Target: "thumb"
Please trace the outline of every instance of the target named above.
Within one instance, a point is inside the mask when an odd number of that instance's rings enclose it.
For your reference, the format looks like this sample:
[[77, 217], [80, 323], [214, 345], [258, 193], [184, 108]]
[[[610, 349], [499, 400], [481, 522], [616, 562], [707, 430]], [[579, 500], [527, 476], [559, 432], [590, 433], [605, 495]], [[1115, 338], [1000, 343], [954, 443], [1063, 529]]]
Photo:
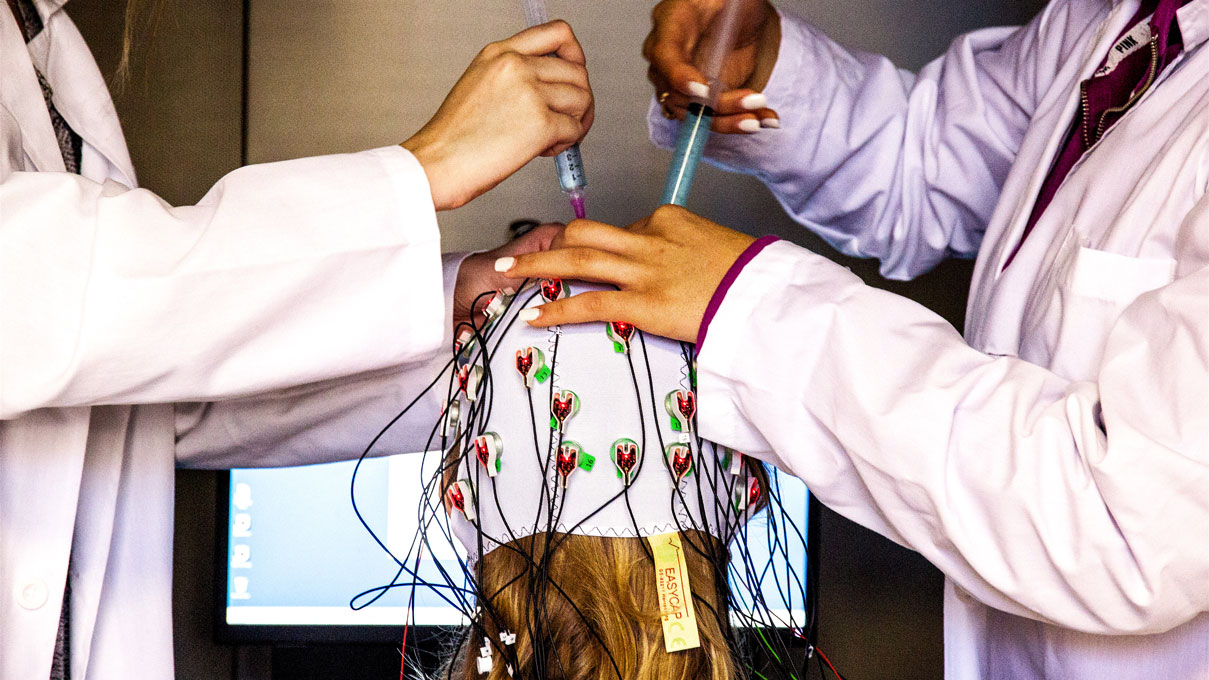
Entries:
[[689, 97], [708, 97], [707, 78], [693, 65], [693, 52], [701, 36], [702, 28], [716, 12], [706, 12], [707, 16], [700, 16], [701, 10], [687, 3], [661, 3], [652, 12], [653, 28], [643, 47], [644, 55], [657, 73], [661, 74], [671, 87]]
[[491, 253], [496, 257], [513, 256], [549, 250], [556, 239], [560, 238], [566, 226], [560, 223], [546, 223], [533, 228], [529, 231], [513, 239]]

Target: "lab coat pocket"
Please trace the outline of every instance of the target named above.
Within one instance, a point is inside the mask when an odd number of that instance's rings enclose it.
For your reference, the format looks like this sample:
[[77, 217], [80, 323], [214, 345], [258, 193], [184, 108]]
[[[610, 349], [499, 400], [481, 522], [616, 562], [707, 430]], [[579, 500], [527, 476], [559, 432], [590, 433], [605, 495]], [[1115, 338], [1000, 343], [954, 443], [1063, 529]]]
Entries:
[[1108, 334], [1126, 307], [1142, 294], [1169, 284], [1174, 280], [1176, 264], [1174, 259], [1134, 257], [1080, 246], [1073, 254], [1065, 273], [1057, 286], [1055, 302], [1059, 312], [1055, 319], [1056, 333], [1053, 337], [1049, 367], [1057, 373], [1072, 380], [1086, 380], [1095, 378]]

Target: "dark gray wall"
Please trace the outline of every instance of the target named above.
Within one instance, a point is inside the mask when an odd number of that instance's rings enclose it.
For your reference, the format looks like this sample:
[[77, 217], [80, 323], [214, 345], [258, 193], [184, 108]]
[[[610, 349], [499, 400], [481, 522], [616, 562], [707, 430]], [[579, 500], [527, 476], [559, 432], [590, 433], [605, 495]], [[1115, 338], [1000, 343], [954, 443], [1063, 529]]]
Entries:
[[[141, 182], [174, 203], [195, 202], [223, 174], [240, 164], [351, 150], [401, 142], [425, 121], [481, 45], [519, 30], [523, 18], [515, 0], [420, 2], [405, 0], [247, 0], [173, 0], [154, 40], [141, 44], [141, 59], [117, 102]], [[850, 679], [936, 679], [941, 673], [940, 575], [918, 556], [828, 512], [823, 518], [822, 647]], [[632, 0], [550, 1], [551, 14], [571, 21], [585, 47], [598, 104], [597, 125], [582, 146], [590, 182], [591, 216], [622, 225], [642, 217], [655, 205], [669, 156], [645, 143], [644, 111], [650, 94], [638, 52], [651, 3]], [[210, 642], [215, 474], [202, 472], [178, 473], [175, 591], [178, 678], [263, 679], [269, 676], [269, 654], [264, 648], [231, 649]], [[846, 45], [887, 54], [912, 69], [939, 54], [955, 34], [980, 26], [1020, 23], [1041, 5], [1037, 1], [986, 0], [946, 3], [924, 0], [861, 0], [847, 3], [781, 2], [782, 6], [808, 17]], [[440, 218], [446, 250], [486, 247], [499, 240], [504, 223], [519, 216], [566, 220], [568, 209], [553, 184], [551, 160], [539, 159], [480, 200]], [[700, 174], [690, 207], [716, 221], [757, 234], [773, 232], [830, 255], [830, 249], [784, 216], [762, 185], [706, 167]], [[960, 328], [970, 268], [968, 263], [948, 263], [913, 283], [886, 284], [876, 277], [876, 263], [835, 257], [869, 281], [925, 303]], [[123, 3], [117, 0], [75, 0], [68, 6], [107, 74], [116, 63]]]

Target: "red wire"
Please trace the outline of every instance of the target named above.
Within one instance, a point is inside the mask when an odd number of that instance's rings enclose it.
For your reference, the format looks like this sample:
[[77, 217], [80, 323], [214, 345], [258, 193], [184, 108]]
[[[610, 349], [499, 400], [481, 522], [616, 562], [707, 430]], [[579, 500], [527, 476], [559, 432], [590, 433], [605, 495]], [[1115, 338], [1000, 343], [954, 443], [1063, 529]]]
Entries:
[[423, 550], [423, 544], [419, 549], [413, 570], [413, 582], [411, 588], [407, 610], [405, 617], [404, 632], [402, 639], [400, 654], [401, 654], [400, 680], [404, 680], [406, 659], [405, 655], [408, 632], [413, 615], [413, 604], [419, 564]]
[[816, 646], [815, 650], [819, 655], [821, 659], [825, 662], [835, 676], [840, 680], [844, 680], [842, 675], [837, 671], [830, 661], [822, 651], [821, 649]]

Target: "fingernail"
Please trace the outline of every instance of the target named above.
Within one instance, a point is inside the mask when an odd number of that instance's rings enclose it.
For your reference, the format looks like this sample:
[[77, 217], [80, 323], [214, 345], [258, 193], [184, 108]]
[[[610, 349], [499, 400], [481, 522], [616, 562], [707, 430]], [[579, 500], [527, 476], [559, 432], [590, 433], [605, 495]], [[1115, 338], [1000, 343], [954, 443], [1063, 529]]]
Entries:
[[761, 125], [759, 121], [752, 119], [744, 119], [738, 123], [738, 127], [741, 131], [750, 133], [758, 131], [760, 129]]
[[760, 123], [762, 127], [767, 128], [779, 129], [781, 126], [778, 118], [765, 118], [761, 119]]
[[516, 315], [518, 319], [523, 322], [530, 322], [537, 319], [541, 315], [541, 310], [538, 308], [525, 308]]
[[494, 266], [495, 271], [500, 272], [507, 272], [515, 265], [515, 258], [509, 256], [499, 258], [495, 261]]
[[709, 88], [706, 84], [694, 81], [690, 81], [688, 85], [688, 90], [691, 95], [701, 98], [707, 98], [709, 95]]
[[740, 100], [740, 104], [744, 109], [753, 110], [765, 108], [767, 104], [767, 97], [762, 93], [754, 93], [746, 96]]

